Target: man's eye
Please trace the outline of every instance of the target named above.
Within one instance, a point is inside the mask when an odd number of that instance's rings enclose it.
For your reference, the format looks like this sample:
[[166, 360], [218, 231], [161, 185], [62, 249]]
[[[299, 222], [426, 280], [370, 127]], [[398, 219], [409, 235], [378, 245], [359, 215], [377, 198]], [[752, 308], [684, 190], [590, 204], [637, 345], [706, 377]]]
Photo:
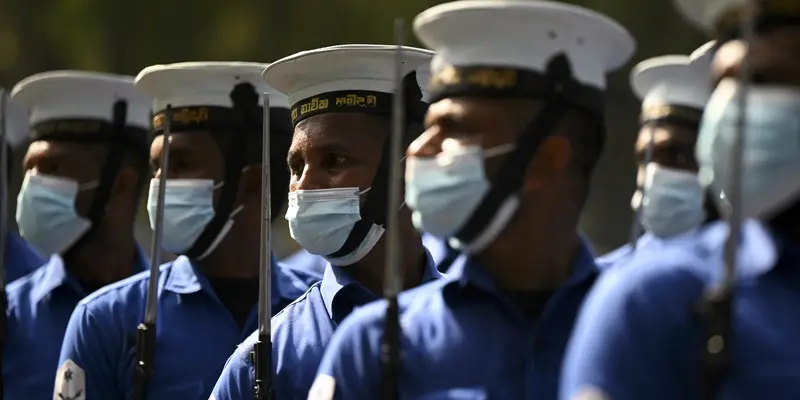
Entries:
[[336, 154], [331, 154], [326, 157], [326, 161], [327, 167], [335, 167], [340, 166], [344, 164], [348, 161], [348, 158], [344, 156]]
[[294, 175], [299, 175], [302, 173], [305, 163], [301, 160], [292, 160], [294, 161], [290, 161], [288, 165], [290, 170], [290, 173]]

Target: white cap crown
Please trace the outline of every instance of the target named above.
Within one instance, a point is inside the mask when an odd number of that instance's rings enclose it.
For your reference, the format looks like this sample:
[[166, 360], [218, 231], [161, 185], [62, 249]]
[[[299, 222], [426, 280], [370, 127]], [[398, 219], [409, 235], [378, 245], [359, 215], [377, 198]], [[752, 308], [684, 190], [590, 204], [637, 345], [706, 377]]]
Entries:
[[[323, 93], [344, 90], [364, 90], [388, 93], [394, 93], [394, 65], [396, 47], [389, 45], [340, 45], [300, 52], [277, 61], [264, 71], [263, 78], [266, 82], [288, 95], [290, 105], [302, 99], [315, 96]], [[407, 74], [424, 66], [434, 56], [432, 51], [410, 47], [404, 47], [404, 73]]]
[[[379, 100], [354, 93], [348, 95], [346, 91], [356, 92], [361, 91], [393, 94], [396, 86], [394, 81], [396, 46], [382, 45], [355, 44], [334, 46], [300, 52], [276, 61], [263, 71], [263, 79], [270, 85], [287, 95], [292, 109], [292, 121], [320, 111], [379, 109], [390, 105], [380, 104]], [[429, 50], [410, 47], [403, 47], [403, 74], [418, 72], [417, 81], [424, 100], [430, 73], [426, 67], [435, 53]], [[339, 93], [342, 98], [330, 99], [316, 98], [320, 96]]]
[[127, 101], [127, 125], [144, 129], [148, 129], [150, 125], [149, 108], [152, 98], [134, 88], [134, 78], [129, 76], [80, 71], [51, 71], [30, 76], [17, 83], [12, 91], [12, 97], [29, 111], [29, 124], [33, 126], [40, 122], [64, 119], [90, 119], [113, 123], [113, 106], [119, 100]]
[[547, 1], [516, 1], [466, 0], [442, 4], [431, 8], [418, 15], [414, 21], [414, 30], [421, 41], [437, 53], [432, 65], [433, 75], [450, 66], [460, 67], [485, 66], [512, 68], [543, 72], [551, 59], [559, 54], [565, 54], [570, 62], [576, 80], [586, 85], [601, 89], [606, 87], [606, 74], [620, 67], [631, 57], [635, 49], [635, 43], [629, 32], [615, 21], [599, 13], [577, 6]]
[[0, 122], [5, 124], [6, 139], [11, 147], [15, 147], [22, 143], [27, 135], [29, 127], [27, 111], [20, 103], [11, 99], [7, 92], [3, 91], [2, 96], [6, 96], [5, 114], [0, 116], [3, 120]]
[[230, 95], [235, 85], [242, 83], [251, 83], [259, 94], [270, 93], [270, 108], [289, 108], [286, 96], [268, 85], [261, 80], [261, 73], [270, 64], [247, 62], [183, 62], [170, 64], [149, 66], [142, 70], [137, 76], [135, 81], [136, 87], [154, 97], [153, 112], [163, 111], [168, 104], [174, 108], [184, 107], [203, 106], [234, 107]]
[[711, 90], [708, 74], [708, 67], [694, 66], [689, 56], [677, 55], [668, 55], [649, 59], [641, 62], [631, 72], [631, 85], [636, 95], [642, 102], [642, 110], [645, 111], [651, 108], [667, 105], [688, 107], [696, 109], [703, 109], [710, 96]]

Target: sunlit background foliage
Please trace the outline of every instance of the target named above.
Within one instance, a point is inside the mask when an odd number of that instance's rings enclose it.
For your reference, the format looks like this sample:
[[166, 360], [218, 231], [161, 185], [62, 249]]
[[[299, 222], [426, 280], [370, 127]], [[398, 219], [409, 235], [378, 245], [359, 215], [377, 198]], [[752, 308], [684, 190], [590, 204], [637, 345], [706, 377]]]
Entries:
[[[150, 64], [190, 61], [230, 60], [268, 62], [298, 51], [329, 45], [349, 43], [392, 43], [392, 19], [402, 16], [409, 25], [415, 14], [441, 1], [408, 0], [53, 0], [0, 0], [0, 85], [9, 89], [19, 80], [34, 73], [57, 69], [84, 69], [134, 75]], [[630, 30], [638, 41], [638, 51], [633, 62], [613, 76], [608, 91], [608, 140], [606, 152], [596, 173], [592, 194], [581, 225], [600, 252], [626, 241], [630, 222], [630, 197], [634, 188], [633, 143], [637, 130], [638, 103], [628, 87], [628, 75], [631, 66], [642, 59], [663, 54], [687, 54], [704, 42], [703, 35], [686, 24], [673, 9], [670, 0], [585, 0], [571, 2], [601, 11], [616, 19]], [[276, 234], [275, 250], [281, 256], [295, 251], [296, 245], [288, 236], [283, 218], [279, 218], [282, 227]], [[137, 234], [148, 249], [150, 232], [143, 200]], [[409, 29], [408, 43], [419, 46]]]

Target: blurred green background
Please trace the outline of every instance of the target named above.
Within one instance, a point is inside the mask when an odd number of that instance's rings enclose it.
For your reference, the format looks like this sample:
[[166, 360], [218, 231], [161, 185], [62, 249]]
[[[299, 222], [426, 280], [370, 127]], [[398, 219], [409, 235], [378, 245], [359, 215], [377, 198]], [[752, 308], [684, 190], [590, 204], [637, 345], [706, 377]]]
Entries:
[[[0, 5], [0, 85], [10, 89], [18, 80], [35, 73], [57, 69], [83, 69], [135, 75], [147, 65], [185, 61], [215, 61], [219, 60], [268, 62], [298, 51], [330, 45], [350, 43], [393, 43], [392, 19], [403, 16], [409, 25], [416, 13], [445, 1], [405, 0], [116, 0], [1, 0]], [[630, 67], [642, 59], [665, 54], [687, 54], [704, 43], [704, 36], [685, 23], [674, 10], [669, 0], [584, 0], [568, 2], [598, 10], [614, 18], [630, 30], [638, 42], [638, 51], [631, 63], [612, 76], [608, 90], [608, 141], [606, 151], [596, 172], [591, 197], [583, 215], [582, 227], [600, 253], [626, 242], [630, 223], [630, 197], [634, 189], [634, 162], [632, 150], [637, 129], [638, 103], [627, 84]], [[278, 218], [282, 228], [274, 233], [276, 254], [284, 257], [298, 247], [288, 236], [284, 218]], [[148, 250], [151, 235], [143, 200], [136, 234]], [[420, 46], [409, 30], [407, 43]], [[19, 158], [24, 149], [16, 149], [15, 156]], [[16, 190], [20, 181], [17, 176], [13, 183]]]

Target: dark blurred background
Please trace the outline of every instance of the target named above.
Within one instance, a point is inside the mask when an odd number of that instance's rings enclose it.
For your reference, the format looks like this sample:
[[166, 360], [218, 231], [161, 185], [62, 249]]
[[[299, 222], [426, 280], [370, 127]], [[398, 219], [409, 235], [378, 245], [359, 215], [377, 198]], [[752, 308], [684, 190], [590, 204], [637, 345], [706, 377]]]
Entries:
[[[0, 85], [9, 89], [19, 80], [31, 74], [58, 69], [82, 69], [135, 75], [147, 65], [186, 61], [248, 61], [269, 62], [298, 51], [335, 44], [358, 43], [392, 44], [392, 19], [403, 16], [409, 26], [415, 15], [427, 8], [446, 1], [412, 0], [37, 0], [0, 0]], [[609, 15], [630, 30], [638, 42], [638, 50], [632, 62], [612, 76], [608, 90], [608, 140], [605, 153], [596, 171], [592, 193], [583, 217], [582, 226], [600, 253], [626, 242], [631, 216], [629, 203], [634, 187], [634, 163], [632, 148], [637, 131], [638, 103], [627, 84], [630, 67], [644, 59], [663, 54], [687, 54], [705, 42], [703, 35], [685, 23], [674, 10], [669, 0], [576, 0], [566, 2], [585, 6]], [[282, 228], [274, 233], [276, 254], [284, 257], [298, 247], [288, 236], [284, 218], [279, 218]], [[143, 198], [137, 234], [145, 248], [149, 248], [150, 230]], [[407, 43], [419, 47], [409, 28]], [[18, 159], [25, 148], [14, 151]], [[18, 175], [12, 188], [19, 188]]]

